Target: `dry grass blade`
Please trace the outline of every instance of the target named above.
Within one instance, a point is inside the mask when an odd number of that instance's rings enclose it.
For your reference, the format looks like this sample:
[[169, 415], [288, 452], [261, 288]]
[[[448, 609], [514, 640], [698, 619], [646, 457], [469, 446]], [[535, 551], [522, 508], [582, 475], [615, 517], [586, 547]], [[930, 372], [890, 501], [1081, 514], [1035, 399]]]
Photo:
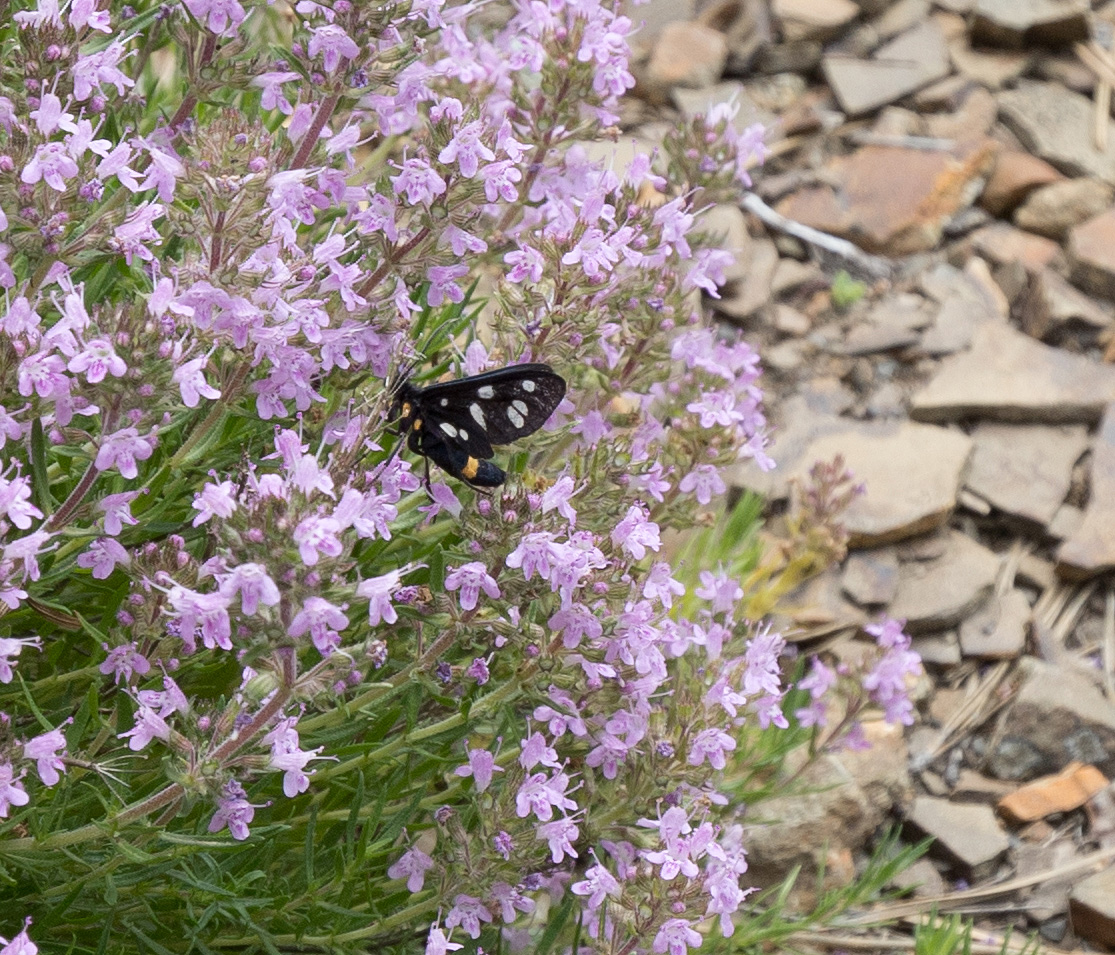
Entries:
[[981, 900], [1025, 889], [1038, 884], [1081, 874], [1091, 869], [1099, 870], [1115, 859], [1115, 847], [1109, 847], [1082, 856], [1062, 865], [1029, 874], [1002, 883], [908, 901], [884, 904], [841, 922], [841, 927], [846, 928], [852, 925], [869, 925], [921, 916], [934, 906], [938, 912], [951, 912]]
[[[890, 932], [876, 936], [857, 936], [834, 932], [815, 932], [794, 933], [789, 939], [798, 943], [852, 951], [914, 951], [918, 942], [915, 938]], [[1032, 951], [1034, 947], [1025, 939], [1008, 938], [998, 933], [982, 932], [985, 936], [1001, 939], [997, 942], [973, 942], [965, 949], [973, 955], [1001, 955], [1005, 953]], [[1087, 955], [1082, 949], [1065, 950], [1042, 946], [1042, 955]]]
[[1108, 84], [1115, 85], [1115, 56], [1092, 40], [1087, 44], [1078, 42], [1073, 45], [1073, 50], [1084, 65], [1095, 74], [1098, 79]]
[[1109, 588], [1106, 595], [1103, 628], [1102, 661], [1105, 691], [1110, 700], [1115, 701], [1115, 588]]
[[917, 757], [915, 769], [924, 768], [995, 714], [1014, 697], [1013, 687], [999, 696], [995, 695], [1014, 666], [1011, 661], [1001, 661], [988, 668], [985, 672], [973, 674], [967, 686], [967, 695], [959, 707], [949, 715], [937, 732], [937, 741]]
[[1065, 646], [1066, 639], [1077, 623], [1085, 605], [1094, 590], [1094, 582], [1080, 587], [1061, 585], [1046, 590], [1035, 605], [1032, 612], [1033, 630], [1039, 656], [1051, 663], [1079, 668], [1080, 664], [1075, 654], [1071, 653]]

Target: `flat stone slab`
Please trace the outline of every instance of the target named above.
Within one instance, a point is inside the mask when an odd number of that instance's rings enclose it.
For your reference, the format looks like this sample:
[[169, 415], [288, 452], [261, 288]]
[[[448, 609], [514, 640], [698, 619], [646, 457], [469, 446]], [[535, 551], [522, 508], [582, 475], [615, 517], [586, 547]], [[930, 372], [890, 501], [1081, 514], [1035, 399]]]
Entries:
[[1069, 490], [1074, 465], [1089, 446], [1089, 437], [1084, 426], [1019, 426], [987, 423], [979, 425], [972, 433], [975, 449], [965, 486], [1002, 512], [1044, 526], [1052, 521]]
[[859, 548], [872, 547], [897, 541], [943, 526], [956, 506], [956, 498], [972, 448], [972, 441], [960, 432], [908, 422], [869, 425], [851, 423], [842, 431], [821, 436], [810, 444], [793, 472], [802, 480], [816, 461], [830, 461], [840, 454], [858, 482], [865, 484], [866, 492], [855, 499], [843, 515], [843, 522], [850, 535], [850, 547]]
[[941, 854], [963, 869], [969, 878], [978, 879], [990, 874], [1009, 847], [1009, 838], [1000, 826], [992, 808], [982, 804], [966, 804], [929, 796], [917, 796], [907, 818], [908, 823], [922, 833], [936, 839], [930, 851]]
[[959, 629], [960, 648], [964, 657], [995, 660], [1017, 659], [1024, 651], [1031, 614], [1030, 604], [1024, 593], [1018, 590], [1011, 590], [1001, 596], [993, 596], [980, 611], [963, 621]]
[[1060, 773], [1037, 780], [1020, 787], [1001, 798], [997, 805], [1004, 817], [1017, 824], [1031, 822], [1051, 815], [1068, 812], [1081, 808], [1095, 795], [1109, 785], [1109, 781], [1097, 768], [1073, 762]]
[[1094, 147], [1093, 134], [1095, 108], [1091, 100], [1056, 83], [1020, 80], [1016, 88], [997, 93], [1001, 119], [1018, 137], [1028, 150], [1070, 176], [1093, 175], [1115, 184], [1115, 122], [1108, 119], [1108, 148], [1101, 152]]
[[1051, 269], [1043, 269], [1032, 278], [1022, 309], [1021, 320], [1023, 329], [1032, 337], [1040, 339], [1054, 338], [1066, 329], [1074, 326], [1102, 331], [1115, 324], [1115, 318], [1097, 302], [1076, 288]]
[[1019, 49], [1036, 44], [1059, 46], [1088, 38], [1089, 32], [1088, 22], [1089, 6], [1087, 0], [977, 0], [973, 13], [971, 30], [973, 42]]
[[923, 150], [892, 146], [865, 146], [848, 156], [836, 158], [824, 169], [826, 185], [810, 186], [793, 193], [778, 204], [778, 212], [794, 220], [851, 240], [869, 251], [900, 255], [929, 250], [939, 242], [945, 223], [973, 200], [994, 157], [996, 146], [987, 140], [959, 143], [949, 150]]
[[1058, 570], [1063, 574], [1076, 577], [1088, 576], [1115, 569], [1115, 403], [1107, 408], [1092, 446], [1091, 493], [1080, 524], [1063, 543], [1057, 552]]
[[947, 76], [950, 71], [949, 52], [943, 33], [935, 22], [928, 19], [876, 50], [870, 60], [831, 54], [822, 59], [822, 70], [842, 109], [851, 116], [870, 112]]
[[996, 554], [959, 531], [949, 530], [939, 538], [926, 541], [926, 550], [918, 554], [914, 548], [900, 553], [901, 560], [897, 593], [888, 610], [890, 616], [906, 619], [908, 633], [915, 634], [944, 630], [957, 624], [985, 601], [992, 589], [1001, 561]]
[[1091, 423], [1098, 421], [1108, 403], [1115, 401], [1115, 367], [1042, 344], [1002, 323], [985, 323], [976, 329], [969, 351], [945, 359], [936, 375], [912, 398], [911, 417], [923, 421], [944, 422], [976, 417], [1008, 422]]
[[1115, 210], [1110, 210], [1070, 229], [1067, 251], [1074, 282], [1089, 291], [1109, 299], [1115, 299], [1115, 250], [1111, 247], [1115, 238]]
[[1115, 947], [1115, 867], [1110, 867], [1085, 879], [1072, 889], [1069, 902], [1074, 933], [1096, 945], [1110, 949]]
[[851, 553], [844, 562], [841, 581], [842, 590], [858, 604], [864, 606], [888, 604], [894, 597], [897, 591], [899, 567], [897, 555], [891, 547]]
[[851, 0], [773, 0], [770, 11], [782, 22], [783, 34], [786, 41], [811, 40], [827, 41], [832, 38], [860, 14], [860, 8]]

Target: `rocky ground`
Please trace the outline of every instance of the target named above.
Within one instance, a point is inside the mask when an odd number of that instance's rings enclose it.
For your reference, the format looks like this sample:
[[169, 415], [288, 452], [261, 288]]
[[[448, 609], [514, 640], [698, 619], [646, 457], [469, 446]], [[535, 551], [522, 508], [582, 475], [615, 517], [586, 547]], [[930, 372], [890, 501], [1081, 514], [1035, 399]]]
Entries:
[[977, 907], [989, 933], [1016, 925], [1063, 949], [1115, 948], [1115, 688], [1115, 122], [1112, 118], [1114, 3], [1061, 0], [654, 0], [630, 13], [647, 24], [637, 37], [638, 87], [627, 108], [627, 132], [652, 142], [663, 113], [689, 114], [728, 98], [741, 103], [740, 124], [767, 123], [772, 155], [743, 204], [713, 213], [738, 258], [730, 283], [710, 306], [762, 348], [777, 472], [740, 471], [739, 484], [764, 492], [774, 509], [813, 462], [840, 455], [867, 489], [847, 514], [848, 558], [794, 595], [789, 621], [806, 650], [852, 653], [857, 625], [884, 612], [906, 619], [928, 668], [917, 724], [903, 739], [880, 730], [873, 755], [833, 759], [814, 770], [823, 792], [785, 812], [780, 826], [755, 832], [755, 872], [826, 856], [830, 879], [850, 878], [874, 831], [896, 814], [912, 833], [936, 836], [935, 852], [906, 878], [916, 902], [887, 912]]

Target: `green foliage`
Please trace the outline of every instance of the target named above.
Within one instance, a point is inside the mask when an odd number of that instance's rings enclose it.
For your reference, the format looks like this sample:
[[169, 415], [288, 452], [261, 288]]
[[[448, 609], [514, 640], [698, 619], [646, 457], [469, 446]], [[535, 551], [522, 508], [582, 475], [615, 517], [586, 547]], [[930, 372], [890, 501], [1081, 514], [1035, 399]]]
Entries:
[[861, 299], [868, 292], [868, 286], [862, 281], [855, 279], [845, 270], [839, 270], [833, 278], [831, 286], [831, 296], [834, 307], [841, 311], [849, 309]]

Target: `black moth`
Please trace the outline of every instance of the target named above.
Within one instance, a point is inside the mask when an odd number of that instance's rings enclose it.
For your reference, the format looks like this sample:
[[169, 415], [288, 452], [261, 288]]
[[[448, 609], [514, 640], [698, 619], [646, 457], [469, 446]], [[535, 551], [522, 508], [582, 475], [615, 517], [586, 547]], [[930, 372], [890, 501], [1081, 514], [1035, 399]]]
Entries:
[[397, 422], [399, 433], [408, 435], [407, 444], [411, 451], [424, 457], [452, 475], [476, 487], [498, 487], [506, 481], [506, 473], [488, 459], [494, 456], [493, 445], [507, 444], [538, 431], [565, 396], [566, 382], [546, 364], [531, 363], [505, 367], [477, 375], [417, 388], [405, 376], [396, 387], [391, 418]]

